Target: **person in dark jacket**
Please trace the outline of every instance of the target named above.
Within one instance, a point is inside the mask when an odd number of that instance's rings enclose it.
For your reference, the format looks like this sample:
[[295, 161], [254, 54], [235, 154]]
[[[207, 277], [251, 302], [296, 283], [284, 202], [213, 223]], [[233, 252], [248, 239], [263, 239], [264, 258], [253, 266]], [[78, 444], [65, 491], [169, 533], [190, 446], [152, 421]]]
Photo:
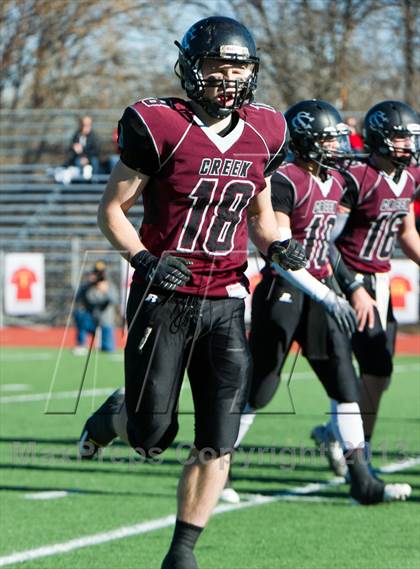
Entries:
[[99, 173], [99, 144], [98, 139], [92, 128], [93, 122], [91, 116], [84, 116], [79, 119], [79, 127], [72, 137], [70, 148], [70, 156], [67, 165], [70, 166], [76, 166], [80, 168], [85, 178], [90, 177], [85, 175], [85, 170], [90, 170], [90, 175]]

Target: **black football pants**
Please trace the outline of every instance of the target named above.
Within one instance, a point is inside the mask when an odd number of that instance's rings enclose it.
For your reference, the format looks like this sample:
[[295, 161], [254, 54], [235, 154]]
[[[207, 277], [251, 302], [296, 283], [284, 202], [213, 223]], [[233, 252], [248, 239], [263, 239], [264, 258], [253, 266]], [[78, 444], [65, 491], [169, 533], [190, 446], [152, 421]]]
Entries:
[[243, 300], [233, 298], [211, 299], [178, 294], [145, 294], [143, 286], [133, 283], [128, 301], [127, 316], [129, 330], [125, 353], [125, 375], [129, 441], [134, 448], [147, 455], [157, 454], [167, 448], [175, 438], [178, 428], [178, 401], [185, 370], [187, 370], [193, 396], [195, 417], [195, 448], [208, 449], [222, 455], [232, 449], [238, 434], [240, 415], [246, 402], [250, 373], [250, 356], [245, 332]]
[[249, 403], [255, 409], [265, 407], [272, 399], [280, 383], [280, 373], [294, 339], [299, 343], [312, 368], [322, 383], [329, 397], [341, 403], [359, 401], [358, 379], [353, 366], [350, 341], [338, 328], [337, 324], [326, 312], [324, 308], [288, 282], [278, 277], [265, 276], [256, 288], [253, 297], [250, 344], [253, 361], [253, 373], [250, 390]]

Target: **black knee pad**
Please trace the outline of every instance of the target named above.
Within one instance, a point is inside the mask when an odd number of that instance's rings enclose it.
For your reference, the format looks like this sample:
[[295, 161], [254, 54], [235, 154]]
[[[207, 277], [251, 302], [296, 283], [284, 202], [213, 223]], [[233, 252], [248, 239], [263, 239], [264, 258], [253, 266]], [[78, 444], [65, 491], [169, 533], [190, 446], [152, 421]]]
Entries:
[[233, 449], [238, 436], [239, 431], [241, 414], [239, 410], [234, 412], [227, 412], [219, 416], [216, 422], [209, 417], [207, 421], [201, 419], [201, 428], [196, 429], [194, 445], [199, 451], [207, 449], [212, 453], [216, 453], [217, 457], [229, 453]]
[[159, 415], [156, 419], [151, 419], [148, 424], [144, 421], [133, 424], [133, 421], [128, 420], [127, 431], [130, 445], [138, 453], [147, 458], [152, 458], [162, 453], [168, 448], [175, 438], [177, 434], [179, 426], [176, 417], [172, 421], [164, 420], [159, 421]]
[[381, 377], [390, 377], [393, 372], [393, 365], [392, 356], [389, 354], [385, 354], [385, 357], [381, 358], [379, 361], [375, 361], [363, 358], [359, 361], [361, 374], [367, 375], [371, 375]]
[[201, 452], [211, 454], [216, 458], [232, 452], [239, 432], [240, 414], [237, 414], [237, 422], [233, 423], [229, 422], [223, 432], [217, 433], [208, 433], [200, 435], [196, 434], [194, 445], [197, 450]]
[[363, 332], [356, 332], [353, 336], [352, 341], [354, 353], [359, 364], [361, 373], [371, 375], [384, 377], [391, 376], [393, 371], [393, 358], [395, 350], [395, 345], [397, 326], [395, 321], [388, 321], [386, 331], [383, 330], [379, 321], [379, 317], [377, 315], [374, 328], [370, 329], [366, 326]]
[[358, 379], [352, 364], [350, 353], [345, 357], [341, 357], [337, 354], [327, 360], [309, 359], [311, 365], [324, 387], [329, 397], [341, 403], [351, 403], [359, 400], [359, 384]]
[[349, 383], [339, 382], [326, 388], [327, 393], [330, 398], [335, 400], [339, 403], [351, 403], [359, 401], [359, 392], [358, 385], [353, 382], [347, 382]]

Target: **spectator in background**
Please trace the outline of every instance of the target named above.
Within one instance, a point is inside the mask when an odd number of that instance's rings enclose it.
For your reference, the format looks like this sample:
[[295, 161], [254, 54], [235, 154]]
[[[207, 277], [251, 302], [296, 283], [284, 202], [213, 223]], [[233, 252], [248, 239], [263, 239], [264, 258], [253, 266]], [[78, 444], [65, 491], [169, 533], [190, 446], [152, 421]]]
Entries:
[[99, 172], [99, 145], [97, 137], [92, 128], [92, 119], [89, 115], [79, 118], [79, 128], [74, 134], [71, 140], [70, 155], [67, 165], [79, 167], [84, 178], [89, 179]]
[[102, 261], [98, 261], [89, 275], [86, 282], [82, 283], [77, 293], [76, 300], [79, 307], [75, 310], [74, 315], [77, 331], [77, 345], [73, 352], [76, 355], [85, 355], [88, 350], [86, 346], [86, 341], [88, 334], [95, 334], [99, 327], [101, 331], [101, 350], [105, 352], [113, 352], [115, 348], [114, 327], [115, 329], [115, 307], [118, 302], [118, 294], [115, 285], [107, 279], [106, 270], [106, 264]]
[[352, 149], [358, 151], [364, 151], [364, 142], [362, 137], [359, 133], [357, 128], [358, 124], [356, 117], [351, 116], [346, 119], [346, 123], [350, 129], [350, 133], [349, 137], [350, 143]]
[[118, 161], [119, 161], [120, 157], [120, 149], [118, 143], [118, 130], [116, 127], [113, 129], [112, 136], [112, 141], [114, 149], [114, 153], [110, 156], [109, 161], [109, 171], [111, 172]]

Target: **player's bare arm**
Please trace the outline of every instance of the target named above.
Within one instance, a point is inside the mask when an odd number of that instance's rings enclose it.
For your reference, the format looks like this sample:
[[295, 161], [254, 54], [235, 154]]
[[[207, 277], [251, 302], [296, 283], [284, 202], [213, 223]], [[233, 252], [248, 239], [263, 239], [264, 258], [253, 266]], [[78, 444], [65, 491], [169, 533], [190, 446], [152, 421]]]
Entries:
[[161, 260], [146, 249], [134, 227], [128, 219], [126, 215], [130, 208], [135, 204], [148, 182], [150, 177], [128, 167], [120, 161], [113, 170], [100, 204], [98, 214], [98, 224], [103, 233], [111, 243], [133, 267], [141, 273], [147, 279], [152, 281], [157, 286], [166, 290], [174, 290], [189, 280], [191, 273], [187, 267], [188, 261], [182, 260], [169, 255]]
[[274, 241], [280, 239], [280, 236], [277, 223], [271, 202], [271, 187], [270, 178], [266, 178], [266, 185], [265, 189], [253, 198], [248, 209], [248, 220], [249, 234], [252, 241], [258, 248], [261, 251], [266, 254], [269, 246]]
[[128, 260], [137, 253], [145, 248], [140, 239], [136, 230], [129, 220], [126, 215], [130, 208], [134, 206], [148, 182], [150, 177], [133, 170], [119, 161], [112, 172], [99, 206], [98, 213], [98, 225], [104, 235], [108, 239], [115, 249], [121, 252], [122, 256]]
[[420, 237], [416, 229], [415, 222], [414, 207], [411, 203], [409, 213], [404, 218], [400, 227], [398, 238], [399, 242], [401, 248], [408, 258], [420, 265]]
[[254, 244], [273, 262], [278, 264], [285, 269], [297, 270], [305, 266], [307, 260], [303, 246], [296, 240], [289, 238], [286, 239], [281, 235], [273, 209], [271, 201], [271, 187], [270, 178], [265, 178], [266, 186], [262, 192], [252, 200], [248, 212], [248, 224], [250, 237]]

